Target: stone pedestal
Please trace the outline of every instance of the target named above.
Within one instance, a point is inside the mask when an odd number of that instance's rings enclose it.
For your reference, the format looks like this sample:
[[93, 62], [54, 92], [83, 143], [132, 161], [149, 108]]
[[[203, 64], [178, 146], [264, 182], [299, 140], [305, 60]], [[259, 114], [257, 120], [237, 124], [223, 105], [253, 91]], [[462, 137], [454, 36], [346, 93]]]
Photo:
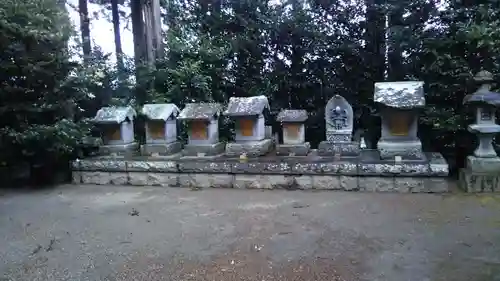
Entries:
[[469, 131], [476, 134], [479, 140], [479, 144], [477, 148], [474, 152], [474, 156], [482, 158], [496, 158], [497, 156], [496, 152], [493, 147], [492, 143], [494, 136], [500, 132], [500, 125], [494, 124], [473, 124], [468, 126]]
[[166, 156], [178, 153], [182, 150], [182, 143], [178, 141], [170, 143], [153, 143], [141, 145], [141, 153], [142, 155], [151, 156], [158, 155], [162, 156]]
[[377, 149], [379, 150], [381, 159], [394, 159], [395, 156], [401, 156], [405, 160], [425, 160], [425, 156], [422, 150], [422, 143], [418, 140], [414, 140], [412, 141], [400, 141], [398, 142], [380, 141], [377, 144]]
[[460, 188], [467, 192], [496, 192], [500, 191], [500, 157], [488, 158], [484, 158], [473, 156], [467, 156], [466, 168], [460, 170], [459, 183]]
[[226, 146], [225, 152], [226, 156], [231, 157], [237, 157], [244, 153], [249, 157], [254, 157], [263, 156], [269, 153], [273, 148], [273, 141], [270, 139], [263, 139], [265, 140], [257, 141], [240, 142], [228, 143]]
[[197, 145], [193, 144], [189, 144], [185, 145], [183, 150], [182, 151], [183, 156], [214, 156], [222, 154], [225, 150], [225, 145], [222, 141], [214, 144], [201, 144]]
[[344, 156], [350, 156], [354, 157], [359, 156], [360, 152], [360, 146], [359, 142], [350, 142], [338, 143], [326, 141], [322, 141], [318, 146], [318, 155], [323, 156], [333, 156], [337, 155]]
[[310, 144], [311, 143], [307, 142], [306, 143], [298, 144], [278, 144], [276, 148], [276, 154], [280, 156], [307, 156], [310, 150]]
[[127, 144], [103, 145], [99, 147], [99, 154], [103, 156], [132, 156], [136, 154], [139, 147], [139, 145], [135, 142]]

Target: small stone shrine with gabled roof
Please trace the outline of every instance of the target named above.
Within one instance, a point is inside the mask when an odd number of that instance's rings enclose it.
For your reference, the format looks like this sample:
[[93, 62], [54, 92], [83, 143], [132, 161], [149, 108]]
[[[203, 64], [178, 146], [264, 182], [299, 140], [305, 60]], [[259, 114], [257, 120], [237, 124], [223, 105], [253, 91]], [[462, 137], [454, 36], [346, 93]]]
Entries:
[[381, 137], [377, 143], [377, 147], [380, 153], [381, 159], [394, 159], [395, 156], [399, 156], [403, 159], [412, 160], [421, 160], [425, 159], [425, 155], [423, 154], [421, 142], [417, 135], [418, 121], [419, 110], [425, 107], [424, 82], [418, 81], [405, 81], [403, 82], [385, 82], [375, 83], [374, 101], [380, 105], [380, 110], [382, 121], [382, 126]]
[[141, 146], [141, 151], [142, 155], [151, 156], [162, 156], [171, 155], [180, 152], [182, 148], [181, 142], [177, 140], [177, 116], [179, 115], [180, 111], [175, 104], [145, 104], [142, 109], [142, 113], [146, 118], [145, 130], [146, 132], [146, 143]]
[[277, 155], [296, 156], [305, 156], [309, 153], [310, 147], [310, 143], [305, 141], [305, 122], [308, 118], [308, 114], [306, 110], [293, 110], [287, 109], [281, 111], [277, 116], [276, 120], [282, 124], [283, 140], [283, 144], [278, 144], [276, 149]]
[[226, 155], [230, 157], [239, 156], [243, 154], [253, 157], [264, 155], [268, 153], [273, 148], [273, 142], [271, 139], [270, 128], [266, 126], [266, 120], [270, 107], [267, 97], [262, 95], [251, 97], [231, 97], [227, 109], [223, 114], [235, 120], [235, 141], [226, 145]]
[[94, 119], [94, 123], [98, 126], [101, 131], [101, 135], [103, 144], [99, 149], [99, 154], [104, 155], [118, 156], [119, 155], [132, 155], [137, 150], [138, 146], [134, 139], [134, 120], [137, 114], [133, 108], [129, 106], [125, 107], [104, 107], [99, 110], [98, 111]]
[[221, 154], [224, 152], [225, 144], [219, 141], [219, 118], [223, 107], [217, 103], [188, 103], [185, 107], [179, 114], [178, 119], [186, 122], [188, 129], [188, 142], [184, 147], [182, 154], [185, 156], [213, 156]]

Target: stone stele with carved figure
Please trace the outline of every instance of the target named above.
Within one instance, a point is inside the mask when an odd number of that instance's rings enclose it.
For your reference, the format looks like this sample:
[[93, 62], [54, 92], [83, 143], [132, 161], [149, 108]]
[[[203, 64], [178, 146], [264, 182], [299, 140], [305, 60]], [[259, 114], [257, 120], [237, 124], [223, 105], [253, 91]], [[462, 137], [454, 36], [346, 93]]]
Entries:
[[98, 126], [101, 131], [103, 145], [99, 147], [99, 154], [103, 156], [130, 156], [135, 154], [138, 148], [138, 144], [134, 141], [134, 120], [136, 116], [135, 110], [132, 107], [128, 106], [126, 107], [104, 107], [99, 110], [98, 111], [94, 119], [94, 123]]
[[417, 135], [418, 121], [419, 110], [425, 106], [424, 86], [424, 82], [416, 81], [407, 81], [403, 82], [385, 82], [375, 83], [374, 101], [380, 105], [380, 110], [382, 125], [381, 137], [377, 143], [377, 147], [380, 153], [381, 159], [395, 159], [396, 156], [406, 160], [425, 160], [425, 156], [422, 151], [422, 145]]
[[351, 106], [344, 97], [335, 94], [328, 102], [325, 108], [326, 141], [321, 142], [318, 147], [318, 154], [321, 156], [330, 156], [334, 155], [345, 156], [358, 156], [360, 152], [359, 143], [352, 140], [353, 132], [353, 110]]
[[266, 126], [266, 120], [270, 107], [267, 97], [261, 95], [250, 97], [231, 97], [227, 109], [223, 114], [235, 120], [235, 141], [226, 145], [226, 156], [231, 157], [239, 156], [243, 154], [249, 157], [255, 157], [265, 155], [273, 149], [273, 141], [271, 138], [270, 126]]
[[224, 143], [219, 141], [219, 120], [223, 106], [217, 103], [188, 103], [180, 113], [178, 119], [186, 122], [188, 129], [188, 141], [181, 153], [185, 156], [196, 156], [200, 157], [221, 155], [224, 151], [225, 147]]
[[166, 156], [175, 154], [180, 152], [182, 148], [181, 142], [177, 140], [177, 116], [179, 115], [180, 111], [175, 104], [145, 104], [142, 109], [142, 114], [144, 114], [146, 118], [145, 130], [146, 132], [146, 143], [141, 146], [141, 154], [147, 156]]
[[282, 124], [283, 136], [283, 143], [277, 145], [276, 151], [277, 155], [290, 156], [307, 156], [310, 150], [310, 143], [305, 141], [305, 126], [304, 122], [308, 119], [308, 114], [306, 110], [291, 110], [287, 109], [280, 112], [276, 118], [276, 120]]
[[492, 73], [485, 71], [481, 71], [475, 76], [475, 80], [480, 86], [478, 90], [474, 93], [465, 97], [463, 103], [473, 109], [475, 114], [475, 123], [468, 126], [469, 131], [477, 135], [479, 143], [473, 155], [467, 157], [466, 167], [460, 171], [460, 183], [462, 188], [468, 192], [491, 192], [500, 190], [500, 160], [492, 144], [494, 136], [500, 132], [500, 125], [496, 124], [496, 111], [500, 105], [500, 93], [492, 92], [491, 89], [494, 79]]

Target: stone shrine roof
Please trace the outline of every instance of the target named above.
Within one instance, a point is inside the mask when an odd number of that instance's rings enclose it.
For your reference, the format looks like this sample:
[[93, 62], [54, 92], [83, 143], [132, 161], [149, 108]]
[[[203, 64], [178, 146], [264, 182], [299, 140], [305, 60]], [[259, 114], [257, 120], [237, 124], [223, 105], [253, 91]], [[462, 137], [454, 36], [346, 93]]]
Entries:
[[219, 115], [222, 110], [221, 104], [217, 103], [188, 103], [185, 107], [180, 113], [177, 119], [186, 120], [210, 120], [214, 118], [214, 116]]
[[277, 115], [276, 120], [279, 122], [305, 122], [308, 118], [308, 114], [306, 110], [293, 110], [285, 109], [287, 110], [283, 110]]
[[500, 93], [493, 92], [487, 91], [481, 92], [483, 91], [479, 91], [475, 93], [464, 97], [463, 104], [488, 105], [496, 107], [500, 107]]
[[119, 124], [127, 120], [127, 117], [129, 120], [133, 120], [137, 114], [135, 110], [131, 106], [123, 107], [118, 107], [112, 106], [114, 107], [104, 107], [99, 109], [94, 119], [94, 122], [99, 123], [115, 124]]
[[225, 115], [234, 117], [243, 116], [250, 116], [262, 114], [265, 108], [270, 108], [268, 100], [263, 94], [259, 96], [247, 97], [231, 97], [226, 111], [224, 113]]
[[381, 103], [389, 107], [404, 109], [409, 109], [421, 107], [425, 106], [425, 97], [423, 89], [424, 82], [420, 81], [406, 81], [402, 82], [383, 82], [375, 83], [374, 102]]
[[161, 120], [165, 121], [169, 119], [172, 115], [177, 116], [180, 111], [178, 107], [174, 104], [170, 103], [166, 104], [145, 104], [142, 109], [142, 114], [146, 115], [146, 117], [150, 120]]

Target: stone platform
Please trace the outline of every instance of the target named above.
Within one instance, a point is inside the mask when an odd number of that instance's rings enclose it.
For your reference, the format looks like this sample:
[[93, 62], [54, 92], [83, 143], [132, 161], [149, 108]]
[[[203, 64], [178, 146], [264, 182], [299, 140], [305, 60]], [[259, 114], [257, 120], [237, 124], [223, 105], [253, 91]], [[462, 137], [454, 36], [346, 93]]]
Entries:
[[377, 151], [363, 151], [360, 158], [345, 158], [335, 161], [330, 157], [322, 157], [312, 154], [306, 157], [289, 157], [269, 156], [250, 159], [246, 162], [240, 162], [238, 158], [219, 157], [210, 159], [178, 157], [161, 159], [161, 157], [100, 157], [81, 160], [73, 162], [73, 183], [78, 184], [103, 184], [202, 188], [218, 187], [223, 188], [280, 189], [300, 189], [393, 192], [448, 192], [448, 166], [440, 153], [427, 153], [427, 161], [400, 164], [377, 159]]

